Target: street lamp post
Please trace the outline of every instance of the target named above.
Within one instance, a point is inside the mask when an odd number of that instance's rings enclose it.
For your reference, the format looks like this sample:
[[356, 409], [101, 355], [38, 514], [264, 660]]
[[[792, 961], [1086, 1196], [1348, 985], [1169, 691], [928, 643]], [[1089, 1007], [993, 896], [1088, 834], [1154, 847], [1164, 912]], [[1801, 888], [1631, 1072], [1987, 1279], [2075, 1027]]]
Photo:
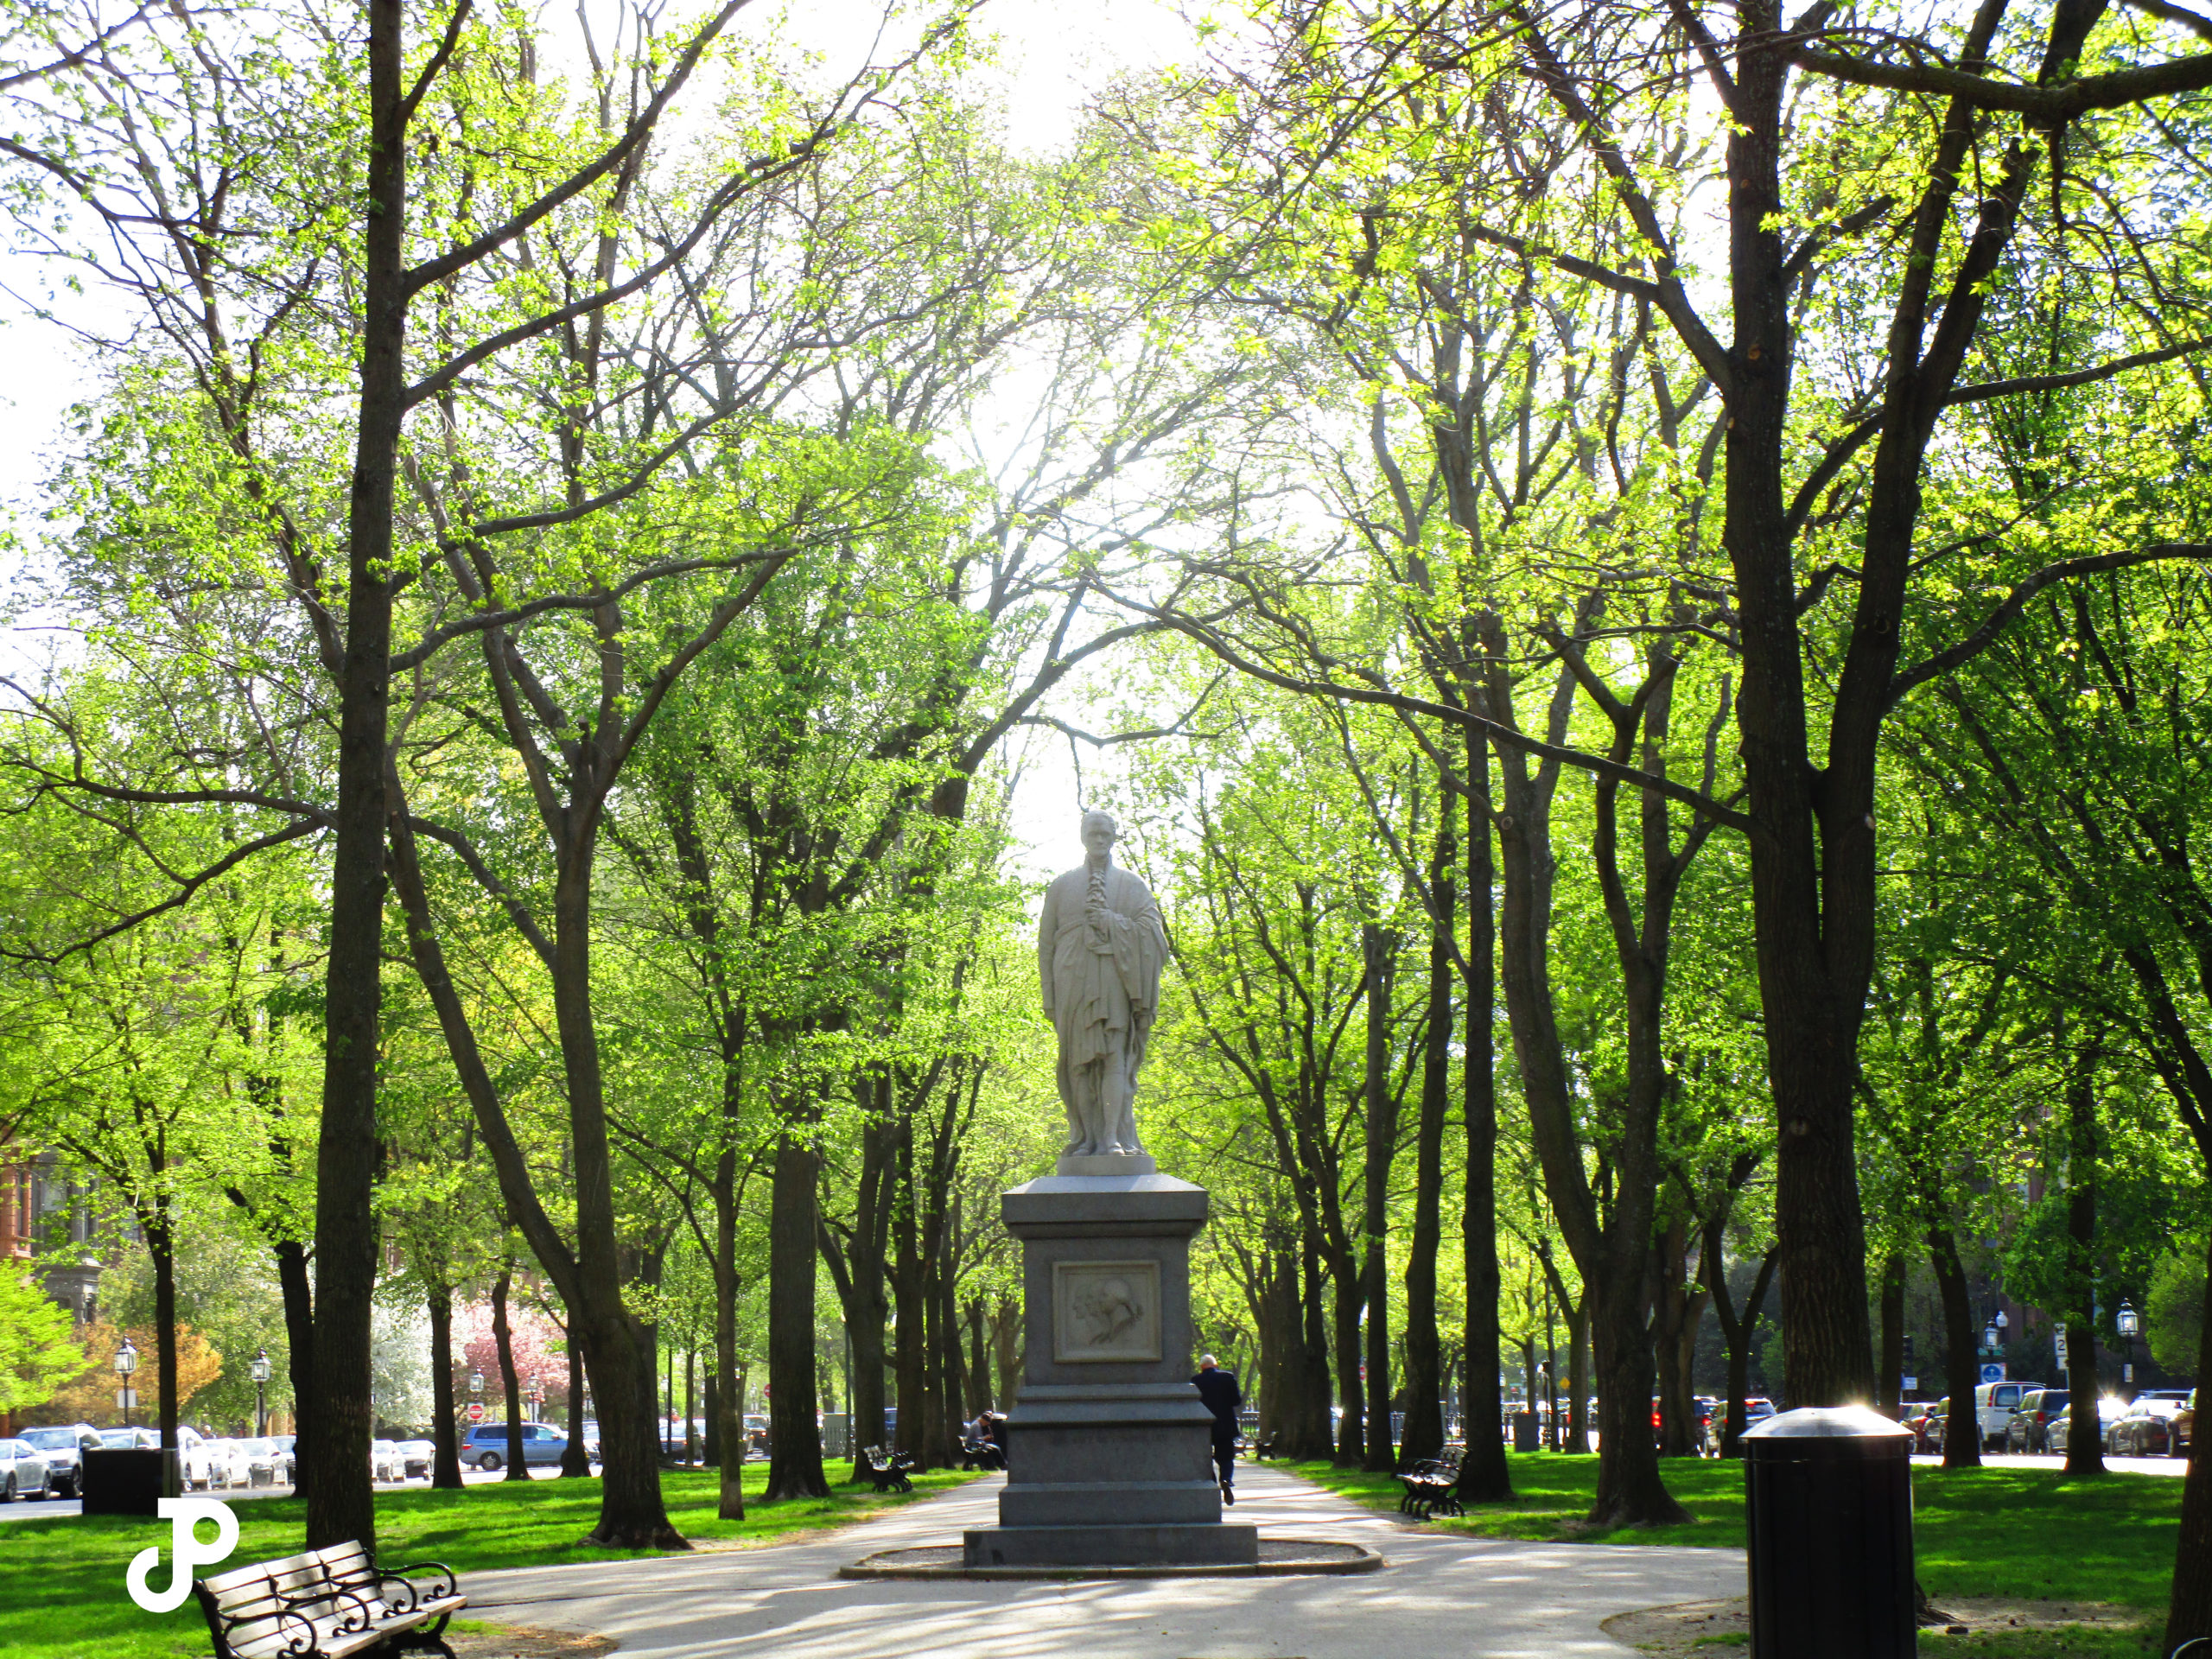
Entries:
[[267, 1415], [265, 1402], [265, 1386], [271, 1375], [270, 1363], [264, 1346], [258, 1351], [251, 1365], [251, 1375], [257, 1388], [257, 1436], [265, 1436], [267, 1433]]
[[119, 1401], [124, 1414], [124, 1427], [130, 1428], [130, 1412], [131, 1398], [131, 1378], [137, 1366], [138, 1357], [137, 1351], [126, 1334], [113, 1357], [113, 1369], [121, 1380]]
[[2126, 1357], [2123, 1366], [2123, 1385], [2132, 1391], [2133, 1382], [2133, 1355], [2134, 1342], [2139, 1328], [2139, 1315], [2130, 1302], [2124, 1300], [2116, 1314], [2117, 1332], [2126, 1340]]

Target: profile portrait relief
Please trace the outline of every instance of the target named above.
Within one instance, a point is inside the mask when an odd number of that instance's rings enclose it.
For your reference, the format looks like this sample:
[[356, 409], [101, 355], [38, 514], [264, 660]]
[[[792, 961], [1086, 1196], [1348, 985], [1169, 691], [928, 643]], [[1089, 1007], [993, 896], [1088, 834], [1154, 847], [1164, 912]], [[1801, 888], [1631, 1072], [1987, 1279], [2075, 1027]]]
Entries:
[[1063, 1261], [1054, 1265], [1054, 1357], [1057, 1363], [1147, 1362], [1160, 1357], [1160, 1288], [1158, 1263], [1148, 1261], [1106, 1262]]

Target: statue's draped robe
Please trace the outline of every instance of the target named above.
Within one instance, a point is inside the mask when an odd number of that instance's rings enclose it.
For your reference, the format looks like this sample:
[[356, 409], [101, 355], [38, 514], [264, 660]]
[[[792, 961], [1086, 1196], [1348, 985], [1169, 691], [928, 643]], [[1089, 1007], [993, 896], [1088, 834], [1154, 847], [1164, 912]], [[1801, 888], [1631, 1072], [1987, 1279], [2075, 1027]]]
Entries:
[[1046, 892], [1040, 925], [1039, 969], [1058, 1039], [1061, 1090], [1072, 1113], [1071, 1071], [1103, 1057], [1122, 1069], [1125, 1097], [1132, 1090], [1156, 1012], [1167, 947], [1163, 923], [1154, 896], [1139, 878], [1116, 866], [1103, 872], [1104, 938], [1091, 926], [1086, 905], [1092, 871], [1088, 863], [1056, 878]]

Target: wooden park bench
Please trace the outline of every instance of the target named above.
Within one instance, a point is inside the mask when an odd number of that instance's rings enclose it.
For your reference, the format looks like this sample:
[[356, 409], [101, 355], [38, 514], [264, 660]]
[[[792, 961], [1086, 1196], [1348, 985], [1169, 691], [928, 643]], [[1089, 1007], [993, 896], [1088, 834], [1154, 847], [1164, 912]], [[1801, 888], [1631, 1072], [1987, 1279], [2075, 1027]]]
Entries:
[[[339, 1545], [211, 1575], [194, 1586], [219, 1659], [344, 1659], [354, 1654], [424, 1649], [453, 1657], [442, 1635], [450, 1617], [467, 1605], [450, 1569], [432, 1562], [382, 1570], [359, 1542]], [[412, 1575], [436, 1575], [424, 1583]]]
[[1456, 1460], [1420, 1459], [1397, 1476], [1404, 1489], [1399, 1507], [1402, 1514], [1425, 1520], [1435, 1515], [1457, 1516], [1465, 1513], [1456, 1494], [1458, 1471]]
[[883, 1446], [863, 1447], [861, 1454], [861, 1471], [872, 1483], [874, 1491], [878, 1493], [912, 1491], [912, 1484], [909, 1472], [914, 1465], [914, 1459], [906, 1453], [887, 1453]]

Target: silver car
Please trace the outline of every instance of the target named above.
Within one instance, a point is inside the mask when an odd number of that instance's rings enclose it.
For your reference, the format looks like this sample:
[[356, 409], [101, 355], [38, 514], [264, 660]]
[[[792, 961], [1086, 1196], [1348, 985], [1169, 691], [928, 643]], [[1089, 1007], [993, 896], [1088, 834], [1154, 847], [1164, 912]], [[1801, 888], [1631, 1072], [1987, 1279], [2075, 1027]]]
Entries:
[[81, 1497], [83, 1485], [81, 1452], [87, 1446], [97, 1448], [100, 1443], [98, 1431], [81, 1425], [74, 1427], [50, 1427], [25, 1428], [18, 1436], [48, 1463], [51, 1484], [64, 1495]]
[[50, 1497], [52, 1483], [48, 1465], [37, 1451], [21, 1439], [0, 1440], [0, 1501], [13, 1503], [20, 1498], [41, 1499]]

